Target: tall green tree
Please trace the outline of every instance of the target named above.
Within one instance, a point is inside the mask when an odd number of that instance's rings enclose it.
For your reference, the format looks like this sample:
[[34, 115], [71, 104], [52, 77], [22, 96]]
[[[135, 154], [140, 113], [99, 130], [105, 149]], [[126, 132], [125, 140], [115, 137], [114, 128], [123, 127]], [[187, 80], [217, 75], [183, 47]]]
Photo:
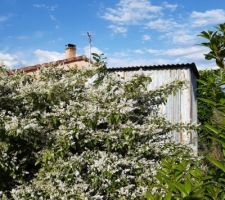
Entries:
[[[212, 94], [207, 98], [201, 98], [200, 100], [205, 103], [212, 108], [212, 112], [209, 121], [204, 124], [204, 127], [211, 133], [208, 136], [212, 141], [214, 143], [221, 146], [222, 150], [221, 152], [222, 156], [219, 160], [212, 156], [213, 155], [208, 155], [207, 158], [216, 169], [216, 176], [218, 177], [217, 181], [223, 185], [225, 185], [225, 97], [224, 93], [225, 81], [224, 77], [225, 69], [225, 61], [224, 63], [225, 55], [225, 23], [217, 25], [215, 32], [210, 30], [201, 32], [199, 36], [207, 39], [207, 42], [202, 43], [202, 45], [210, 49], [209, 53], [205, 54], [205, 58], [208, 60], [215, 59], [217, 65], [220, 69], [219, 74], [214, 73], [214, 80], [211, 81], [211, 86], [207, 92]], [[203, 80], [199, 82], [206, 86], [209, 86], [209, 82], [205, 82], [205, 84]], [[210, 80], [209, 76], [207, 80]]]
[[217, 66], [224, 70], [225, 70], [225, 64], [224, 60], [225, 56], [225, 23], [221, 24], [220, 24], [217, 26], [215, 31], [207, 30], [209, 31], [202, 31], [199, 35], [199, 36], [204, 38], [208, 40], [207, 41], [202, 43], [202, 45], [210, 49], [210, 51], [206, 54], [205, 55], [205, 59], [209, 60], [214, 59], [215, 59]]
[[225, 94], [221, 85], [225, 80], [225, 74], [220, 72], [222, 71], [220, 70], [202, 70], [204, 71], [200, 71], [200, 78], [198, 81], [198, 88], [197, 92], [198, 100], [198, 121], [202, 124], [201, 128], [198, 133], [199, 133], [199, 141], [200, 153], [206, 153], [210, 150], [210, 151], [215, 157], [219, 159], [221, 156], [220, 148], [219, 145], [213, 142], [212, 141], [209, 136], [212, 136], [212, 132], [204, 125], [209, 124], [211, 125], [216, 123], [219, 124], [223, 121], [223, 117], [220, 114], [215, 108], [214, 104], [209, 103], [209, 102], [213, 102], [217, 104], [218, 104], [225, 98]]

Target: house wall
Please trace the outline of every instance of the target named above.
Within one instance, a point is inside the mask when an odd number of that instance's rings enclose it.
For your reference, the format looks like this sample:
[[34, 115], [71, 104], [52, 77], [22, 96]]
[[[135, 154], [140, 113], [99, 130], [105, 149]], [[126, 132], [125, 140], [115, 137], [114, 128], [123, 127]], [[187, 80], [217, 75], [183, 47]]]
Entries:
[[[62, 69], [67, 70], [75, 68], [80, 69], [88, 68], [90, 66], [89, 62], [85, 61], [75, 61], [77, 62], [73, 62], [65, 64], [58, 65], [57, 68], [61, 68]], [[37, 70], [29, 72], [25, 72], [28, 74], [35, 74], [38, 78], [39, 76], [40, 71], [38, 68]]]
[[[165, 106], [162, 105], [160, 108], [161, 113], [164, 114], [169, 121], [175, 123], [179, 122], [182, 123], [197, 123], [197, 112], [196, 89], [196, 78], [194, 74], [190, 68], [181, 68], [176, 69], [151, 69], [140, 71], [122, 71], [116, 72], [121, 76], [125, 78], [126, 80], [130, 79], [133, 75], [138, 74], [145, 73], [143, 74], [148, 75], [152, 78], [152, 82], [149, 86], [150, 89], [156, 89], [165, 84], [171, 83], [172, 81], [179, 80], [185, 81], [186, 85], [184, 89], [179, 90], [175, 95], [170, 95], [167, 102]], [[197, 132], [195, 131], [187, 132], [184, 131], [180, 132], [173, 132], [174, 141], [181, 143], [190, 145], [194, 150], [197, 154]]]
[[85, 69], [89, 67], [90, 66], [89, 62], [85, 61], [80, 61], [78, 62], [73, 62], [68, 64], [64, 64], [57, 67], [62, 68], [64, 69], [67, 70], [70, 68], [84, 69], [85, 67]]

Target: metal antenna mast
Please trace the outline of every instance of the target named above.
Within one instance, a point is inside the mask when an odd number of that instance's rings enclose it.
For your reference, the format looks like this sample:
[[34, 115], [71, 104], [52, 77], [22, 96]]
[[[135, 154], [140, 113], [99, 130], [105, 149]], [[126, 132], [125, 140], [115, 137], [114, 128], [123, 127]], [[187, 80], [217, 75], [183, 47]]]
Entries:
[[90, 32], [87, 32], [88, 39], [89, 43], [89, 65], [91, 65], [91, 53], [92, 41], [92, 37], [91, 39], [92, 36]]

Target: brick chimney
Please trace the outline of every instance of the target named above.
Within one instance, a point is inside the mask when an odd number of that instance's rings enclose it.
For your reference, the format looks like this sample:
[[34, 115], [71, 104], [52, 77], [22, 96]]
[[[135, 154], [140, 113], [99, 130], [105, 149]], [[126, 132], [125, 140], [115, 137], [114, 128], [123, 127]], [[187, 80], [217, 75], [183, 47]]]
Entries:
[[76, 57], [76, 45], [72, 44], [68, 44], [64, 46], [66, 46], [66, 52], [65, 50], [66, 58], [67, 59], [68, 59]]

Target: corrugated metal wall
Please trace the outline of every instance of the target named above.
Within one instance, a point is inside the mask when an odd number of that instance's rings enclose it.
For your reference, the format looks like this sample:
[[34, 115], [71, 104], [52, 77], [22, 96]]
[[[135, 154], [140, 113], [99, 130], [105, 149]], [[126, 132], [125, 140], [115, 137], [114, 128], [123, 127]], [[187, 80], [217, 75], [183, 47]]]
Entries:
[[[167, 119], [172, 122], [181, 122], [188, 123], [197, 122], [197, 108], [196, 93], [195, 95], [196, 89], [196, 79], [195, 75], [190, 68], [180, 68], [174, 69], [152, 69], [137, 71], [123, 71], [117, 72], [126, 79], [130, 79], [134, 75], [143, 73], [150, 76], [152, 78], [152, 82], [149, 86], [150, 89], [155, 89], [163, 85], [171, 82], [177, 80], [181, 80], [186, 82], [186, 87], [183, 89], [178, 91], [175, 96], [170, 94], [166, 105], [160, 108], [162, 113], [166, 115]], [[188, 144], [193, 148], [196, 153], [197, 151], [197, 133], [194, 131], [190, 132], [173, 133], [174, 137], [174, 140], [181, 143]]]

